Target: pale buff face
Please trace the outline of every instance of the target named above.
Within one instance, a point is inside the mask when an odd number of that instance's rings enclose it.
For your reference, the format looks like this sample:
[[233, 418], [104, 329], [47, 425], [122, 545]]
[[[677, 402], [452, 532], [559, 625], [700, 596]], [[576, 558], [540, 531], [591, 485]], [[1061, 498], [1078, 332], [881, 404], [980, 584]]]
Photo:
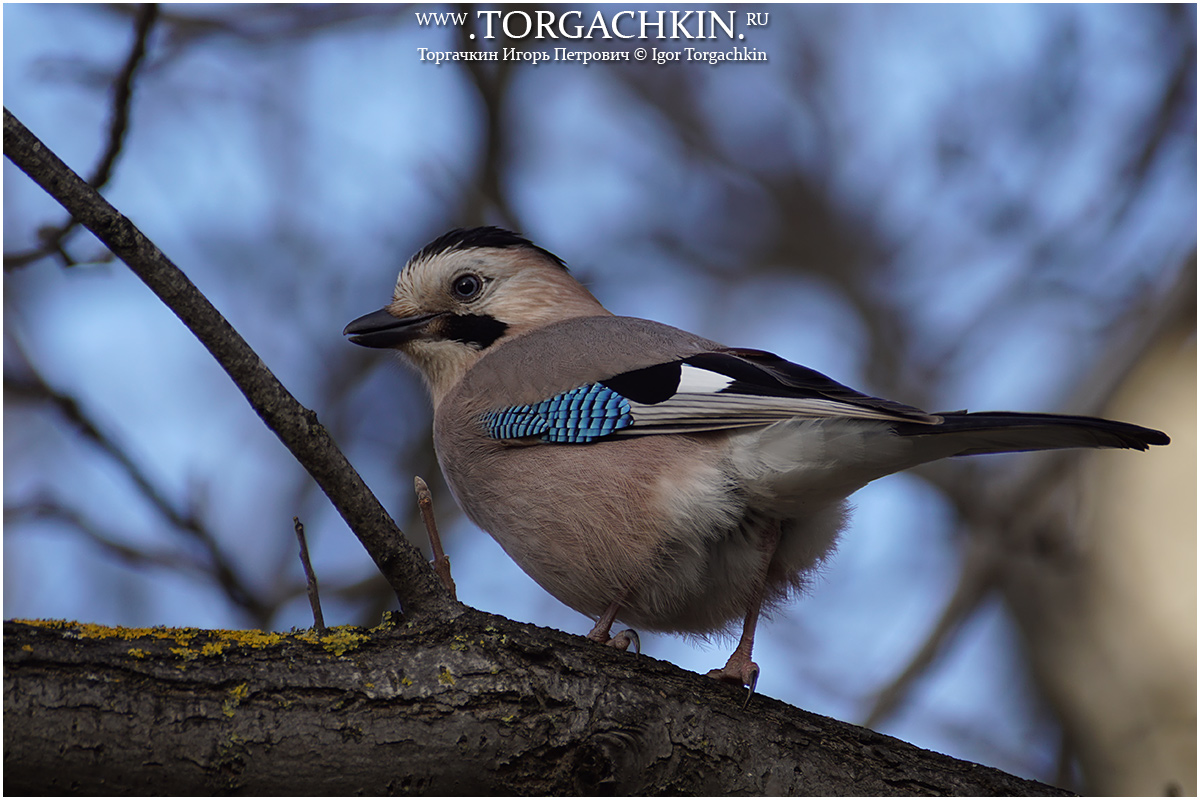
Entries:
[[[449, 251], [410, 261], [398, 275], [392, 302], [386, 309], [400, 319], [436, 314], [444, 316], [430, 324], [427, 335], [405, 343], [401, 349], [424, 374], [436, 403], [486, 351], [524, 332], [562, 319], [610, 314], [596, 299], [561, 267], [538, 252], [526, 247], [488, 247]], [[503, 324], [503, 334], [486, 346], [454, 337], [454, 327], [464, 319], [489, 319]], [[482, 289], [471, 297], [460, 297], [454, 287], [466, 276], [473, 276], [481, 282]]]

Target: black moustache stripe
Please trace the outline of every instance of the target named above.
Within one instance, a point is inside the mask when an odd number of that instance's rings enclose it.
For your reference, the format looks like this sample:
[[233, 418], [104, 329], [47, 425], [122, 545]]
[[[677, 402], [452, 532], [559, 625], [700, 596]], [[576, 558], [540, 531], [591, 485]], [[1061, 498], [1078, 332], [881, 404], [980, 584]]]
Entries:
[[438, 331], [443, 338], [462, 342], [481, 350], [490, 347], [508, 330], [508, 324], [486, 315], [447, 315], [440, 323]]

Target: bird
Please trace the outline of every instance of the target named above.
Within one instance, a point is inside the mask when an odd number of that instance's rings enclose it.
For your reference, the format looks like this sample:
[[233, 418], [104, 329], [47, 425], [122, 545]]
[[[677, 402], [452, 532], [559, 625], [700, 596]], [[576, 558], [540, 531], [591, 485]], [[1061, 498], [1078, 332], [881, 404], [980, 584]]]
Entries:
[[865, 394], [767, 351], [727, 346], [658, 322], [612, 314], [572, 275], [563, 259], [516, 233], [496, 226], [452, 229], [417, 251], [400, 270], [389, 305], [351, 321], [342, 333], [358, 346], [398, 350], [422, 375], [432, 398], [434, 445], [442, 471], [456, 502], [531, 578], [561, 602], [596, 621], [587, 638], [625, 649], [637, 634], [611, 631], [617, 620], [644, 630], [703, 635], [742, 632], [726, 664], [707, 675], [754, 690], [760, 669], [751, 656], [759, 617], [804, 589], [816, 568], [830, 555], [847, 521], [847, 497], [875, 479], [945, 457], [1067, 448], [1123, 448], [1139, 450], [1170, 443], [1165, 433], [1136, 425], [1085, 416], [1011, 412], [933, 412]]

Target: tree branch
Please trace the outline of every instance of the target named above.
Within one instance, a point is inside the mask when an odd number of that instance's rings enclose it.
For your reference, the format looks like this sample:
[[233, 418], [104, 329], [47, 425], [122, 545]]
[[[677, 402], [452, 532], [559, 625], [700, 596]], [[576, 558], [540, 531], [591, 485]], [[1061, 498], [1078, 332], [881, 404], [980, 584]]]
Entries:
[[625, 653], [573, 636], [467, 610], [458, 618], [433, 625], [384, 625], [372, 630], [336, 627], [327, 636], [163, 628], [132, 630], [71, 623], [4, 623], [4, 745], [6, 789], [11, 793], [314, 794], [651, 794], [1056, 795], [1061, 790], [913, 747], [891, 737], [799, 710], [760, 695], [741, 710], [743, 691], [648, 657]]
[[127, 219], [59, 159], [5, 108], [4, 113], [4, 154], [34, 180], [119, 257], [190, 329], [230, 376], [257, 413], [322, 488], [387, 579], [407, 613], [453, 614], [460, 606], [449, 597], [418, 550], [409, 543], [316, 418], [316, 414], [299, 403], [277, 379], [245, 341], [180, 270]]

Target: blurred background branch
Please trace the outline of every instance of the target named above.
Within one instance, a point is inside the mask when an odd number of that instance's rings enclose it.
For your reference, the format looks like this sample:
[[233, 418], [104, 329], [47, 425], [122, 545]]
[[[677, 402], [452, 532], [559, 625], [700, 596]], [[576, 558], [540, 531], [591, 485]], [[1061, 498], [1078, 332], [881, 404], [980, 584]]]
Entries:
[[[158, 13], [158, 3], [147, 3], [140, 6], [137, 12], [133, 43], [125, 62], [112, 84], [112, 113], [109, 125], [107, 146], [92, 174], [87, 180], [90, 186], [99, 189], [108, 183], [124, 143], [128, 128], [133, 91], [134, 78], [143, 62], [146, 51], [146, 44]], [[64, 241], [78, 223], [71, 217], [66, 223], [54, 228], [46, 227], [39, 229], [40, 247], [23, 253], [6, 254], [4, 260], [6, 270], [22, 267], [51, 255], [56, 255], [65, 266], [72, 266], [75, 262], [64, 248]]]

